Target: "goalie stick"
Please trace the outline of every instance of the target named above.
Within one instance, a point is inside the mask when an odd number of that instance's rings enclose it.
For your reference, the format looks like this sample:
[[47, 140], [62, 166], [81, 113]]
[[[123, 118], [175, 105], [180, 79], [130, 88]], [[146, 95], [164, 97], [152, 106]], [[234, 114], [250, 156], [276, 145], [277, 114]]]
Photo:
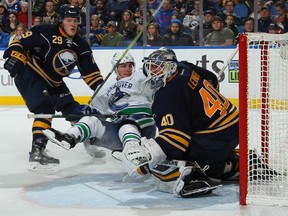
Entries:
[[87, 104], [90, 105], [95, 97], [111, 75], [121, 61], [124, 57], [137, 41], [140, 37], [142, 34], [154, 17], [158, 12], [160, 10], [164, 3], [164, 1], [161, 2], [161, 3], [155, 11], [151, 17], [143, 27], [140, 31], [131, 42], [124, 52], [123, 53], [121, 57], [120, 57], [116, 63], [109, 72], [108, 74], [103, 81], [94, 92]]

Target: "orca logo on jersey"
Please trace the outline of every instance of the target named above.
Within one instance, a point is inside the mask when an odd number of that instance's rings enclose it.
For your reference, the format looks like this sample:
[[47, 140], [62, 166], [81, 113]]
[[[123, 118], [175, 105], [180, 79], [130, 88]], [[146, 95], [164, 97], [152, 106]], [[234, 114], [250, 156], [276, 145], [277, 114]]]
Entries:
[[109, 99], [109, 106], [112, 111], [118, 111], [123, 109], [129, 106], [128, 101], [128, 100], [130, 96], [128, 93], [124, 92], [121, 91], [119, 87], [117, 87], [115, 93], [111, 95], [111, 97]]
[[63, 50], [62, 50], [55, 55], [53, 59], [53, 65], [54, 69], [59, 75], [64, 76], [68, 76], [72, 71], [76, 65], [77, 63], [78, 58], [75, 52], [71, 50], [67, 49]]

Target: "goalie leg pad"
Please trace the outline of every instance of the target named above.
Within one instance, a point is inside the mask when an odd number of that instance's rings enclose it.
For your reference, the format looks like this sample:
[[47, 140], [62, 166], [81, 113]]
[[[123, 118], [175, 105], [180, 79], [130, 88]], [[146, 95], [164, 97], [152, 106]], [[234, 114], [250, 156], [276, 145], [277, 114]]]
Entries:
[[164, 162], [166, 159], [166, 155], [156, 141], [153, 139], [152, 138], [148, 139], [146, 137], [142, 137], [144, 138], [141, 138], [141, 146], [144, 146], [147, 150], [151, 156], [151, 160], [149, 162], [149, 168], [151, 169], [158, 163]]

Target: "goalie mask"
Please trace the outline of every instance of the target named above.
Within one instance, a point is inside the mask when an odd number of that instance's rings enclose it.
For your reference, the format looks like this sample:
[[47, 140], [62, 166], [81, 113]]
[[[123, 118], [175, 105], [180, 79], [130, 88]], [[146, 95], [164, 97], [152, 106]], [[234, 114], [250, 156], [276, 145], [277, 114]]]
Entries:
[[[123, 58], [122, 57], [124, 53], [125, 52], [118, 51], [120, 52], [116, 52], [113, 57], [111, 61], [112, 66], [115, 67], [115, 72], [117, 76], [118, 77], [119, 77], [118, 68], [118, 66], [119, 64], [132, 63], [132, 64], [135, 69], [135, 62], [133, 56], [129, 53], [127, 52]], [[133, 69], [132, 73], [134, 71]]]
[[176, 72], [177, 68], [177, 59], [175, 54], [174, 51], [163, 47], [155, 51], [143, 60], [144, 64], [143, 68], [144, 72], [144, 73], [147, 77], [147, 81], [150, 82], [151, 88], [156, 89], [166, 85], [166, 81]]

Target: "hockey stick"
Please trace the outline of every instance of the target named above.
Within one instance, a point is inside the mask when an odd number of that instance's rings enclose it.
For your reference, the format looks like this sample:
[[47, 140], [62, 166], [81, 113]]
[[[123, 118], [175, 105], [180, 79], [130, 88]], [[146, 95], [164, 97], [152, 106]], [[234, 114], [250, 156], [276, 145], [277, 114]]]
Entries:
[[218, 73], [218, 78], [219, 82], [223, 81], [224, 77], [221, 76], [223, 75], [225, 70], [228, 66], [232, 60], [238, 52], [239, 50], [239, 48], [238, 45], [231, 55], [225, 64], [222, 68]]
[[94, 116], [100, 118], [110, 118], [125, 117], [134, 117], [138, 116], [152, 118], [153, 116], [154, 115], [144, 114], [108, 114], [96, 114], [86, 115], [68, 114], [27, 114], [27, 117], [30, 118], [81, 118], [85, 116]]
[[95, 97], [111, 75], [118, 65], [128, 52], [134, 45], [140, 37], [144, 31], [144, 29], [146, 29], [150, 22], [158, 12], [160, 10], [164, 3], [164, 1], [162, 1], [160, 5], [158, 7], [154, 12], [150, 19], [147, 22], [143, 27], [138, 33], [128, 46], [124, 52], [121, 56], [116, 63], [109, 72], [108, 74], [103, 81], [94, 92], [87, 104], [90, 105], [92, 101]]

